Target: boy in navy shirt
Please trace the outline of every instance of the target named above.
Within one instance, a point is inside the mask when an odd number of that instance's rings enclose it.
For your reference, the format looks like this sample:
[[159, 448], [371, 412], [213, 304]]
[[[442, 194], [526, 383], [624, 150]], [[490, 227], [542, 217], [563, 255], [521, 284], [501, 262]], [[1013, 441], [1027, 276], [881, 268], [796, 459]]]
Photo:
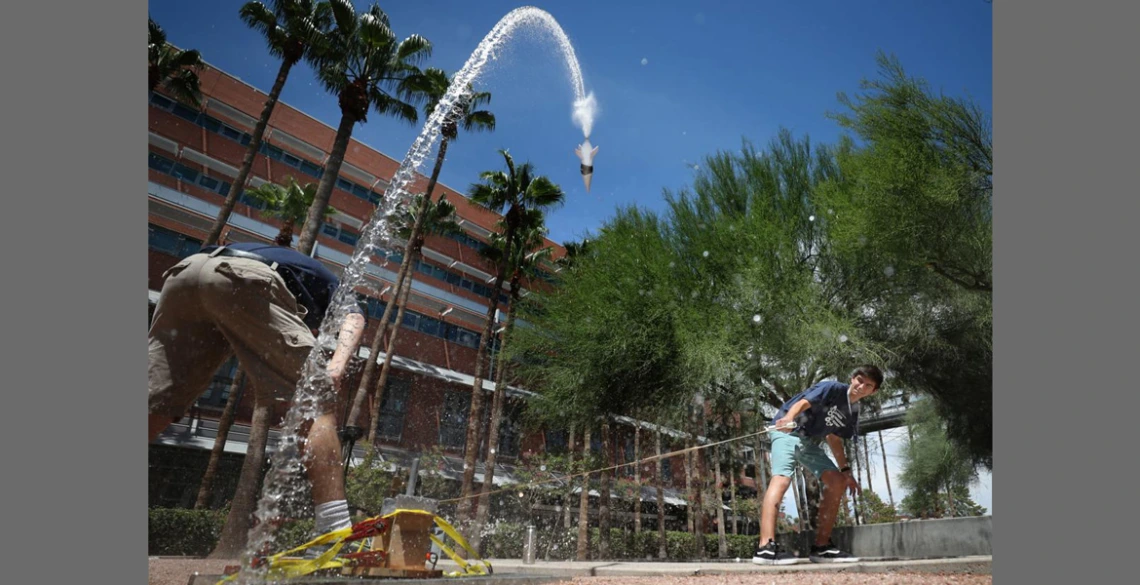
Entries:
[[[783, 550], [775, 541], [777, 511], [792, 480], [795, 464], [799, 463], [814, 473], [824, 486], [819, 512], [819, 525], [808, 557], [813, 563], [854, 562], [860, 560], [834, 546], [830, 538], [844, 489], [850, 489], [852, 494], [862, 491], [845, 458], [843, 439], [855, 439], [858, 433], [858, 401], [877, 391], [882, 384], [883, 376], [879, 368], [872, 365], [858, 367], [852, 374], [850, 384], [831, 381], [821, 382], [793, 397], [782, 406], [772, 421], [775, 429], [771, 434], [772, 450], [771, 454], [772, 476], [763, 500], [760, 545], [752, 559], [755, 564], [794, 564], [797, 558]], [[828, 458], [821, 446], [824, 441], [828, 444], [838, 466]]]

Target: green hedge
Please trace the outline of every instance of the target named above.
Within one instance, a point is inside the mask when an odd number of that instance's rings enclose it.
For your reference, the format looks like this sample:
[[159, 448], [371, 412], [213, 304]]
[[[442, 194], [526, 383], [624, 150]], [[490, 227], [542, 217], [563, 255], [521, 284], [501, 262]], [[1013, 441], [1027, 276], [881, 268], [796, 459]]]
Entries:
[[[151, 508], [148, 513], [148, 556], [204, 556], [209, 554], [217, 544], [227, 514], [227, 510], [198, 510], [167, 508]], [[275, 533], [273, 550], [278, 551], [297, 546], [306, 542], [310, 539], [313, 523], [311, 519], [287, 521]]]
[[[658, 551], [658, 533], [654, 531], [642, 531], [635, 536], [631, 530], [611, 529], [610, 545], [607, 560], [631, 560], [656, 559]], [[493, 528], [493, 532], [484, 537], [484, 551], [490, 558], [521, 558], [526, 527], [511, 523], [500, 523]], [[538, 530], [538, 543], [537, 558], [542, 559], [548, 556], [552, 560], [567, 560], [575, 558], [577, 549], [577, 528], [563, 531], [546, 529]], [[666, 536], [667, 559], [679, 561], [696, 559], [698, 547], [695, 535], [687, 532], [667, 531]], [[751, 558], [759, 538], [754, 535], [726, 535], [728, 550], [728, 558]], [[589, 554], [591, 559], [599, 559], [598, 546], [600, 531], [592, 527], [589, 531]], [[714, 533], [705, 536], [705, 558], [717, 558], [718, 541]]]

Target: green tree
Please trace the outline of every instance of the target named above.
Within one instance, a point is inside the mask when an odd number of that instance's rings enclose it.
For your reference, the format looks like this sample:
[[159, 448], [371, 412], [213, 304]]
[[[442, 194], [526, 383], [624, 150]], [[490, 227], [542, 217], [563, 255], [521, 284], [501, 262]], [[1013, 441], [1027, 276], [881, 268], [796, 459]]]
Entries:
[[[511, 257], [516, 232], [524, 220], [526, 210], [543, 210], [560, 205], [565, 200], [563, 191], [545, 176], [535, 176], [533, 165], [528, 162], [516, 166], [513, 157], [505, 150], [499, 150], [507, 167], [506, 171], [485, 171], [479, 175], [483, 182], [470, 186], [469, 195], [472, 201], [502, 215], [505, 228], [503, 235], [505, 243], [503, 257]], [[462, 493], [465, 497], [473, 494], [474, 473], [479, 449], [484, 397], [482, 386], [486, 356], [494, 327], [507, 267], [505, 263], [498, 267], [488, 305], [488, 312], [477, 351], [471, 402], [466, 439]], [[459, 514], [461, 519], [473, 520], [473, 499], [469, 498], [460, 503]]]
[[[426, 206], [431, 204], [433, 194], [450, 142], [457, 138], [460, 125], [467, 132], [494, 131], [496, 117], [490, 112], [481, 108], [490, 103], [491, 95], [486, 92], [475, 92], [470, 87], [452, 107], [451, 113], [445, 121], [441, 129], [442, 137], [433, 169], [423, 198], [418, 201], [417, 218], [426, 218], [432, 215]], [[423, 112], [429, 117], [439, 105], [450, 88], [451, 81], [443, 70], [429, 67], [424, 70], [422, 76], [412, 78], [415, 92], [426, 100]], [[366, 365], [346, 423], [350, 437], [360, 433], [358, 422], [365, 396], [368, 394], [375, 368], [375, 360], [370, 360]], [[388, 327], [393, 304], [389, 303], [385, 310], [371, 348], [373, 356], [379, 351], [380, 341]], [[422, 224], [412, 224], [402, 257], [411, 257], [413, 244], [419, 239], [424, 228]], [[401, 290], [413, 264], [406, 261], [400, 264], [393, 290]], [[351, 449], [351, 438], [346, 448]]]
[[860, 495], [859, 505], [858, 503], [859, 516], [864, 524], [888, 523], [898, 521], [898, 513], [893, 507], [886, 503], [872, 490], [869, 487], [864, 489]]
[[968, 488], [969, 483], [977, 478], [977, 474], [968, 454], [962, 447], [947, 439], [945, 423], [938, 415], [935, 405], [929, 400], [919, 400], [912, 405], [907, 413], [908, 421], [913, 437], [903, 448], [904, 468], [899, 477], [900, 484], [909, 491], [909, 497], [902, 502], [903, 509], [916, 514], [929, 516], [933, 513], [944, 515], [957, 514], [959, 509], [966, 511], [968, 507], [959, 507], [955, 501], [954, 494]]
[[292, 68], [303, 59], [313, 57], [314, 48], [331, 25], [331, 11], [329, 5], [311, 0], [269, 0], [265, 3], [250, 0], [239, 9], [239, 15], [243, 22], [263, 36], [270, 54], [281, 60], [278, 72], [253, 131], [236, 178], [204, 242], [204, 247], [216, 244], [237, 202], [241, 198], [272, 113]]
[[148, 91], [153, 91], [160, 86], [177, 99], [188, 102], [196, 108], [200, 107], [200, 93], [198, 72], [205, 66], [200, 54], [197, 50], [180, 50], [167, 42], [165, 31], [154, 21], [148, 18]]
[[[434, 203], [425, 194], [414, 197], [409, 209], [404, 210], [397, 222], [397, 235], [409, 242], [410, 254], [403, 260], [406, 265], [415, 265], [419, 260], [428, 235], [443, 235], [461, 233], [454, 207], [443, 195]], [[376, 385], [374, 398], [371, 410], [371, 422], [368, 438], [369, 442], [375, 444], [379, 429], [379, 419], [383, 396], [395, 351], [395, 344], [411, 293], [412, 281], [409, 273], [403, 284], [403, 290], [394, 290], [391, 304], [395, 304], [397, 312], [394, 321], [390, 324], [388, 341], [385, 351], [385, 356]], [[369, 359], [369, 363], [374, 363], [379, 353], [371, 353]], [[376, 335], [378, 341], [383, 331], [383, 325]], [[413, 236], [415, 226], [419, 226], [419, 233]], [[374, 339], [373, 346], [378, 347], [379, 343]]]
[[817, 214], [825, 218], [831, 256], [840, 269], [834, 270], [843, 302], [864, 307], [860, 324], [870, 337], [890, 346], [895, 354], [890, 364], [899, 385], [931, 394], [947, 424], [948, 437], [967, 450], [974, 464], [992, 467], [992, 138], [989, 118], [972, 100], [936, 94], [923, 80], [908, 76], [896, 59], [879, 55], [880, 77], [862, 82], [863, 92], [853, 97], [839, 95], [846, 111], [833, 116], [848, 133], [836, 149], [839, 172], [820, 189]]
[[387, 15], [374, 3], [368, 11], [358, 15], [349, 0], [328, 0], [335, 27], [321, 39], [316, 61], [318, 78], [327, 91], [338, 96], [341, 118], [318, 187], [315, 201], [301, 230], [298, 251], [309, 255], [315, 245], [322, 218], [320, 211], [329, 203], [355, 124], [366, 122], [370, 110], [411, 123], [417, 122], [419, 116], [413, 103], [423, 100], [413, 89], [417, 75], [422, 75], [417, 64], [431, 54], [431, 44], [421, 36], [414, 34], [399, 42], [390, 27]]

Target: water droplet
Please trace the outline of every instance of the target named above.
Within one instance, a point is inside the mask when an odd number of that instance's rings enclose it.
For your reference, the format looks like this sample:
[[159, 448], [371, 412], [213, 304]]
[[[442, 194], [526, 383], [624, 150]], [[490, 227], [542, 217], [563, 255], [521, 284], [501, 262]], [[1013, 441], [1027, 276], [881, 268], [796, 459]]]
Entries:
[[848, 340], [848, 336], [844, 335], [846, 334], [841, 334], [838, 339], [842, 343], [846, 343]]
[[696, 292], [695, 290], [691, 293], [691, 297], [694, 299], [696, 299], [697, 298], [699, 294], [697, 290]]
[[546, 471], [547, 469], [546, 465], [541, 465], [540, 468], [541, 471]]
[[763, 320], [760, 314], [755, 314], [752, 318], [753, 322], [755, 323], [759, 323]]
[[810, 223], [815, 221], [815, 217], [816, 216], [812, 215], [808, 217]]
[[[706, 258], [709, 256], [709, 252], [707, 250], [702, 252], [702, 256]], [[703, 230], [703, 227], [702, 228]]]
[[642, 58], [640, 62], [642, 66], [644, 66], [648, 64], [648, 59], [646, 58]]
[[895, 270], [893, 266], [887, 266], [884, 270], [884, 274], [888, 277], [893, 277], [894, 273], [895, 275]]

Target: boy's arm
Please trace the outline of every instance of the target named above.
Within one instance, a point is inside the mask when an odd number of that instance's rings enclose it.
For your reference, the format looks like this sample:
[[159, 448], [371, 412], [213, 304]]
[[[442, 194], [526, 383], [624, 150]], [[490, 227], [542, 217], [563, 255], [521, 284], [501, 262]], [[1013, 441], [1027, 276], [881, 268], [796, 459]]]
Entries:
[[804, 411], [812, 407], [812, 403], [806, 398], [795, 403], [782, 418], [776, 421], [775, 425], [777, 429], [786, 432], [789, 427], [794, 424], [795, 418]]

